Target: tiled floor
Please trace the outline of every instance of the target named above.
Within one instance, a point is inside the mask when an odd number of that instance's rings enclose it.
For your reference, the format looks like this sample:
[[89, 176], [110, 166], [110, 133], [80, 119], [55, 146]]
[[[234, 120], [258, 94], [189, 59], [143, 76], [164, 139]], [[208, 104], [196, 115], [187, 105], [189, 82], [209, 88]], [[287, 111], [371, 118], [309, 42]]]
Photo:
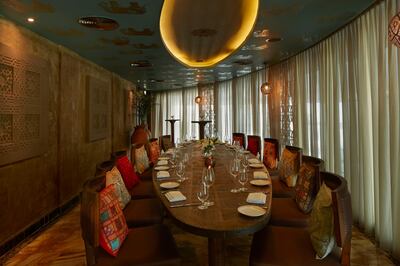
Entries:
[[[27, 265], [31, 266], [38, 265], [85, 265], [85, 255], [84, 244], [81, 238], [79, 220], [79, 205], [70, 212], [35, 238], [20, 247], [13, 255], [3, 259], [3, 263], [8, 266], [15, 265], [22, 266]], [[183, 265], [206, 265], [207, 259], [207, 239], [202, 237], [189, 234], [178, 228], [168, 221], [165, 221], [169, 224], [179, 248], [183, 261]], [[351, 265], [395, 265], [383, 251], [375, 247], [371, 241], [364, 236], [355, 228], [353, 231], [351, 261]], [[246, 236], [229, 240], [229, 244], [227, 248], [229, 256], [228, 260], [230, 265], [247, 265], [250, 247], [251, 237]]]

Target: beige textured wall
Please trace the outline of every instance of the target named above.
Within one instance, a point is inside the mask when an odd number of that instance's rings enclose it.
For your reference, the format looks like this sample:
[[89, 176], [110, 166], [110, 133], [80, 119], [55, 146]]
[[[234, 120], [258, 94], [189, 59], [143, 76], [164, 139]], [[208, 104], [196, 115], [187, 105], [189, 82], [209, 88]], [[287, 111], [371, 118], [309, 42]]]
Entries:
[[[127, 122], [126, 115], [130, 107], [127, 100], [127, 89], [134, 88], [131, 83], [108, 71], [80, 57], [76, 54], [4, 19], [0, 19], [0, 42], [15, 49], [24, 51], [47, 60], [50, 66], [49, 73], [49, 108], [48, 112], [49, 124], [49, 144], [47, 152], [41, 156], [21, 161], [0, 167], [0, 241], [0, 245], [8, 240], [35, 222], [48, 213], [69, 200], [79, 193], [83, 182], [94, 174], [95, 166], [98, 162], [108, 159], [112, 151], [128, 147], [128, 135], [134, 124]], [[110, 112], [110, 129], [108, 138], [92, 142], [88, 142], [86, 125], [87, 121], [86, 98], [86, 75], [94, 76], [109, 83], [112, 97]]]

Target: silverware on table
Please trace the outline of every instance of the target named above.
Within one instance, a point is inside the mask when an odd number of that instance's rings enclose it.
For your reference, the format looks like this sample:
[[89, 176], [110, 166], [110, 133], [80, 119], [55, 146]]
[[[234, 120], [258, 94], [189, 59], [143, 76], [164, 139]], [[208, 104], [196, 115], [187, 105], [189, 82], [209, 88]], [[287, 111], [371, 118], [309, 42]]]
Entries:
[[173, 205], [170, 206], [170, 208], [185, 207], [194, 206], [198, 206], [202, 204], [199, 202], [196, 203], [188, 203]]

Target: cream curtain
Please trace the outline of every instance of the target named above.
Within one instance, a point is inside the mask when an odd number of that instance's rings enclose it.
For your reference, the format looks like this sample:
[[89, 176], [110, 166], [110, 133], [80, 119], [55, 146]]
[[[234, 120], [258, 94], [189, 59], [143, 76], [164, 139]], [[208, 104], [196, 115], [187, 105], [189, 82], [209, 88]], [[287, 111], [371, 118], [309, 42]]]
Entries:
[[[294, 144], [304, 148], [304, 153], [320, 157], [325, 160], [327, 170], [343, 175], [348, 181], [352, 196], [353, 213], [354, 221], [368, 233], [373, 234], [381, 247], [391, 252], [395, 258], [400, 259], [400, 147], [399, 76], [400, 50], [389, 43], [387, 33], [388, 23], [398, 9], [395, 0], [388, 0], [380, 3], [352, 23], [319, 44], [281, 64], [271, 67], [270, 76], [273, 83], [274, 92], [270, 99], [271, 115], [271, 134], [275, 136], [289, 134], [287, 123], [283, 122], [293, 115], [293, 122]], [[288, 111], [290, 105], [293, 105], [293, 114]]]

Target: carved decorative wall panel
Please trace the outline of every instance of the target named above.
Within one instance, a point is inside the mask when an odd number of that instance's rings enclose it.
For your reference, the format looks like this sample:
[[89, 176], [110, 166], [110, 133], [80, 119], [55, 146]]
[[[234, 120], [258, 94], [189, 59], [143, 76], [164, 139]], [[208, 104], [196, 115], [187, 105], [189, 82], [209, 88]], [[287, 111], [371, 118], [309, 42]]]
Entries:
[[87, 108], [88, 112], [88, 135], [89, 141], [99, 140], [108, 137], [110, 126], [110, 85], [106, 82], [100, 80], [91, 76], [87, 76], [87, 94], [88, 104]]
[[17, 51], [5, 45], [0, 43], [0, 165], [6, 164], [36, 156], [43, 154], [47, 150], [48, 142], [48, 95], [49, 83], [48, 79], [49, 69], [48, 62], [35, 56], [28, 54], [23, 51]]

